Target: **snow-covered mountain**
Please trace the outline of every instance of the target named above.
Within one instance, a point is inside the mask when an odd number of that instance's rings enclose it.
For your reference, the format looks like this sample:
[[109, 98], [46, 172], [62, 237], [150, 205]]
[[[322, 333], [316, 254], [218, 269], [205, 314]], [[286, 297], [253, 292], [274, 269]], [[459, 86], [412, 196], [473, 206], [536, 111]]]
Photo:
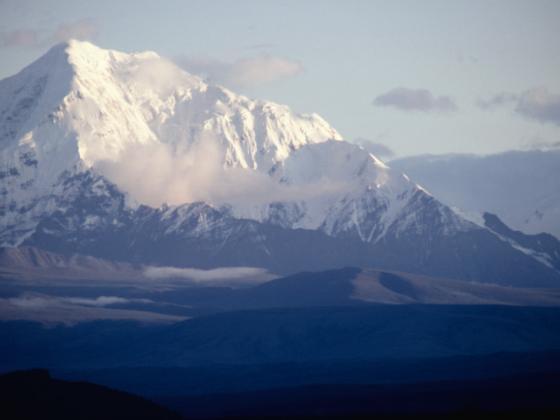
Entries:
[[464, 211], [478, 213], [491, 212], [496, 214], [510, 226], [529, 234], [536, 234], [544, 232], [560, 237], [560, 148], [545, 150], [513, 151], [484, 156], [460, 154], [415, 156], [391, 161], [390, 166], [405, 172], [423, 185], [440, 200], [449, 205], [460, 208]]
[[[198, 77], [187, 74], [154, 53], [127, 54], [100, 49], [89, 43], [72, 41], [54, 47], [43, 57], [0, 85], [2, 101], [0, 116], [4, 194], [7, 199], [4, 218], [8, 224], [24, 230], [23, 234], [4, 238], [5, 243], [15, 245], [34, 229], [33, 214], [41, 216], [57, 207], [52, 201], [52, 195], [60, 196], [60, 177], [91, 169], [105, 175], [130, 195], [130, 205], [136, 200], [158, 205], [166, 201], [175, 204], [202, 199], [213, 205], [227, 205], [236, 217], [276, 223], [292, 228], [321, 229], [330, 234], [354, 232], [364, 241], [376, 240], [393, 224], [419, 187], [362, 149], [341, 141], [340, 134], [317, 115], [295, 115], [287, 107], [268, 102], [253, 101], [218, 86], [209, 86]], [[166, 182], [178, 184], [173, 194], [161, 195], [154, 190], [134, 194], [154, 182], [157, 187]], [[163, 164], [185, 167], [170, 175], [161, 173], [156, 167]], [[450, 217], [450, 227], [462, 229], [457, 218]], [[157, 158], [162, 149], [168, 156], [163, 163]], [[216, 190], [215, 194], [205, 195], [197, 190]], [[134, 166], [137, 161], [146, 161], [146, 165]], [[218, 189], [223, 182], [229, 191]]]
[[[0, 241], [5, 246], [31, 245], [59, 252], [75, 252], [122, 260], [186, 266], [247, 265], [265, 266], [280, 272], [331, 267], [347, 264], [400, 268], [424, 273], [518, 285], [530, 277], [536, 286], [559, 281], [559, 273], [501, 240], [492, 231], [462, 218], [404, 175], [392, 169], [364, 149], [343, 141], [339, 133], [317, 115], [297, 115], [284, 106], [248, 99], [219, 86], [209, 85], [154, 53], [128, 54], [101, 49], [89, 43], [72, 41], [57, 46], [13, 77], [0, 81], [0, 171], [2, 192]], [[496, 256], [507, 259], [511, 264], [495, 265]]]
[[[50, 194], [64, 172], [75, 173], [111, 163], [124, 165], [138, 146], [147, 153], [154, 151], [150, 147], [168, 146], [173, 154], [187, 154], [202, 142], [217, 141], [223, 166], [266, 171], [301, 146], [331, 139], [340, 139], [340, 135], [317, 115], [295, 115], [286, 107], [267, 102], [255, 102], [217, 86], [208, 86], [199, 78], [183, 72], [171, 63], [153, 53], [127, 54], [101, 49], [89, 43], [72, 41], [54, 47], [42, 57], [16, 75], [2, 81], [0, 85], [0, 134], [3, 196], [7, 199], [3, 208], [5, 223], [32, 231], [33, 224], [26, 213], [38, 204], [37, 199]], [[42, 214], [50, 209], [46, 202], [35, 213]]]

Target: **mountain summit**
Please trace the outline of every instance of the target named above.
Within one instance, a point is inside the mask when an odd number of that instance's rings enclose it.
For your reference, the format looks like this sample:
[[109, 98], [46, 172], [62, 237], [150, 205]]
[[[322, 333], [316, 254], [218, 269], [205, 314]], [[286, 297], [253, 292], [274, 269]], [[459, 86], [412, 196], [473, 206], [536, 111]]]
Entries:
[[[53, 47], [42, 57], [14, 76], [0, 82], [0, 141], [4, 173], [5, 195], [10, 199], [5, 209], [15, 223], [21, 223], [17, 216], [25, 208], [32, 206], [38, 197], [49, 194], [63, 173], [74, 173], [98, 167], [105, 167], [110, 163], [122, 165], [139, 154], [165, 154], [174, 163], [176, 155], [203, 155], [208, 148], [206, 144], [212, 142], [212, 155], [220, 154], [220, 166], [267, 171], [275, 164], [303, 145], [342, 137], [318, 115], [295, 115], [287, 107], [264, 101], [252, 101], [218, 86], [209, 86], [198, 77], [188, 74], [153, 52], [130, 54], [101, 49], [87, 42], [70, 41]], [[144, 173], [145, 177], [158, 176]]]
[[[210, 86], [154, 53], [128, 54], [101, 49], [87, 42], [71, 41], [54, 47], [41, 58], [13, 77], [2, 81], [0, 89], [9, 100], [1, 105], [2, 151], [9, 201], [7, 212], [19, 226], [23, 221], [19, 218], [41, 197], [49, 195], [62, 176], [92, 170], [104, 175], [137, 201], [154, 206], [166, 203], [175, 205], [202, 200], [214, 205], [229, 205], [235, 216], [280, 224], [292, 228], [324, 229], [328, 234], [351, 231], [364, 240], [373, 241], [388, 229], [414, 194], [423, 192], [400, 173], [394, 173], [379, 160], [362, 149], [340, 141], [342, 136], [317, 115], [296, 115], [287, 107], [269, 102], [251, 100], [219, 86]], [[176, 168], [169, 172], [160, 170], [162, 166]], [[379, 214], [374, 221], [369, 220], [372, 212]]]
[[279, 271], [345, 265], [380, 266], [496, 283], [545, 285], [558, 281], [558, 273], [534, 257], [515, 248], [486, 228], [467, 221], [401, 173], [394, 170], [362, 148], [344, 141], [339, 133], [317, 114], [294, 114], [288, 107], [265, 101], [255, 101], [187, 73], [153, 52], [130, 54], [101, 49], [87, 42], [72, 41], [58, 45], [14, 76], [0, 81], [0, 173], [2, 192], [0, 241], [5, 246], [29, 245], [66, 253], [76, 252], [144, 263], [208, 266], [229, 265], [259, 265]]

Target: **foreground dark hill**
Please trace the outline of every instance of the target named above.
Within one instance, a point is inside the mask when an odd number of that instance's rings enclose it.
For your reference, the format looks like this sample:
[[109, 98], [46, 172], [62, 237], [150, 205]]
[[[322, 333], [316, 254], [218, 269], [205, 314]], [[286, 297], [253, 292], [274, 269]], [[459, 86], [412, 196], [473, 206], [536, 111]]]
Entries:
[[560, 386], [560, 375], [556, 373], [544, 374], [530, 374], [469, 381], [422, 382], [411, 384], [357, 385], [328, 384], [238, 393], [201, 396], [178, 396], [160, 397], [160, 402], [190, 417], [197, 418], [335, 418], [339, 419], [358, 418], [392, 419], [399, 418], [454, 419], [487, 418], [491, 419], [532, 418], [558, 418], [560, 414], [560, 403], [557, 398], [557, 392]]
[[184, 366], [208, 363], [273, 363], [291, 361], [370, 360], [386, 358], [434, 357], [467, 354], [485, 354], [501, 351], [535, 351], [560, 348], [560, 308], [520, 308], [496, 306], [381, 305], [361, 308], [306, 308], [232, 312], [194, 319], [172, 325], [150, 337], [152, 345], [144, 343], [135, 350], [132, 363], [145, 366], [166, 365]]
[[0, 409], [3, 419], [86, 419], [90, 420], [113, 419], [180, 419], [179, 415], [165, 408], [143, 398], [90, 383], [80, 382], [69, 382], [51, 378], [47, 370], [33, 370], [16, 372], [0, 375]]
[[[552, 396], [557, 388], [556, 372], [560, 372], [560, 308], [483, 305], [342, 305], [330, 307], [282, 308], [227, 312], [200, 317], [170, 325], [150, 325], [120, 321], [86, 322], [71, 326], [48, 326], [27, 322], [0, 322], [0, 369], [4, 371], [41, 366], [54, 370], [58, 376], [74, 380], [86, 380], [150, 397], [189, 416], [204, 417], [231, 415], [260, 418], [267, 415], [338, 415], [342, 417], [364, 415], [420, 413], [445, 415], [468, 409], [469, 415], [525, 410], [540, 415], [547, 409], [557, 409]], [[492, 382], [491, 377], [521, 375]], [[445, 384], [433, 384], [444, 379]]]
[[477, 305], [374, 305], [362, 307], [321, 307], [229, 312], [196, 318], [170, 325], [143, 326], [132, 322], [96, 322], [82, 323], [72, 327], [45, 327], [39, 324], [27, 322], [0, 322], [0, 358], [3, 370], [36, 366], [67, 368], [79, 368], [133, 366], [198, 366], [210, 364], [263, 364], [267, 363], [339, 361], [446, 357], [457, 355], [483, 355], [502, 351], [517, 352], [530, 352], [560, 349], [560, 308]]
[[0, 375], [0, 400], [3, 418], [34, 419], [171, 419], [188, 418], [192, 419], [245, 418], [390, 418], [505, 418], [556, 418], [560, 413], [560, 404], [557, 399], [557, 390], [560, 385], [560, 375], [556, 372], [528, 373], [472, 380], [434, 381], [409, 383], [319, 384], [220, 394], [180, 395], [182, 388], [176, 388], [170, 393], [152, 397], [159, 405], [140, 397], [87, 382], [72, 382], [51, 378], [47, 370], [19, 371]]
[[297, 387], [320, 384], [357, 384], [364, 385], [476, 380], [513, 375], [560, 373], [560, 351], [529, 352], [503, 352], [481, 355], [473, 355], [431, 358], [414, 358], [402, 359], [388, 358], [373, 360], [290, 362], [266, 364], [211, 364], [188, 367], [123, 367], [76, 370], [54, 369], [52, 373], [58, 377], [70, 380], [84, 380], [152, 398], [176, 395], [186, 396], [251, 392], [261, 390]]

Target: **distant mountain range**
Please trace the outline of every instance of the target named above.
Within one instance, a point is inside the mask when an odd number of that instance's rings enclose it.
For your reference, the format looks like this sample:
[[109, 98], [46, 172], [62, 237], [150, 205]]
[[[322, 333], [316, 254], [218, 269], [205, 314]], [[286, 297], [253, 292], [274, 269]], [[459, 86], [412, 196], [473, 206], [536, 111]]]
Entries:
[[262, 267], [278, 274], [351, 266], [370, 267], [517, 287], [556, 287], [560, 282], [558, 267], [544, 256], [516, 245], [482, 223], [469, 221], [397, 170], [391, 168], [365, 150], [347, 142], [318, 115], [296, 115], [286, 106], [248, 99], [219, 86], [209, 85], [154, 53], [127, 54], [99, 48], [89, 43], [73, 41], [58, 45], [17, 74], [0, 82], [0, 176], [2, 201], [0, 205], [0, 241], [4, 247], [26, 246], [67, 256], [77, 254], [132, 264], [209, 268], [224, 266]]

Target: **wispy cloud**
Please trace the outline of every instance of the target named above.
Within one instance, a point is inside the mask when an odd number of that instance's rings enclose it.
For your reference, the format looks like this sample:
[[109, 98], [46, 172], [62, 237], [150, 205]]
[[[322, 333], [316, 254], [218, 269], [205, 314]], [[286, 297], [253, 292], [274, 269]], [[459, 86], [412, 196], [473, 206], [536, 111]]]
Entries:
[[447, 113], [457, 110], [457, 106], [453, 99], [449, 96], [437, 96], [426, 89], [414, 89], [403, 87], [398, 87], [376, 97], [373, 101], [373, 105], [384, 107], [392, 107], [404, 111], [433, 112]]
[[22, 28], [10, 31], [0, 32], [0, 46], [5, 47], [35, 48], [46, 46], [71, 39], [84, 40], [92, 40], [96, 38], [99, 33], [99, 27], [95, 20], [88, 18], [61, 23], [50, 32], [45, 33], [36, 29]]
[[477, 105], [483, 109], [491, 109], [506, 106], [513, 106], [516, 113], [530, 119], [543, 123], [551, 123], [556, 125], [560, 125], [560, 94], [551, 93], [546, 87], [537, 87], [525, 91], [521, 93], [501, 92], [487, 99], [479, 99]]
[[98, 36], [99, 30], [97, 23], [93, 19], [85, 18], [76, 21], [61, 23], [50, 37], [53, 42], [59, 42], [71, 39], [84, 40], [90, 40], [94, 39]]
[[24, 308], [40, 308], [59, 305], [63, 303], [75, 305], [102, 307], [118, 304], [122, 304], [134, 302], [138, 302], [147, 303], [152, 301], [144, 299], [130, 299], [114, 296], [100, 296], [96, 298], [68, 297], [53, 296], [43, 295], [25, 294], [20, 297], [10, 298], [7, 301], [13, 305]]
[[4, 47], [36, 47], [39, 43], [39, 37], [37, 31], [30, 29], [20, 29], [12, 31], [4, 32], [0, 33], [0, 45]]
[[227, 87], [236, 88], [242, 88], [259, 86], [290, 78], [296, 76], [304, 71], [303, 65], [298, 61], [266, 54], [262, 54], [257, 56], [246, 58], [241, 58], [231, 62], [204, 57], [194, 57], [184, 56], [176, 57], [174, 61], [188, 72], [202, 76], [215, 83], [221, 84]]
[[500, 92], [489, 98], [482, 98], [477, 101], [477, 106], [482, 109], [491, 109], [514, 103], [518, 101], [518, 95], [506, 92]]
[[293, 185], [280, 182], [267, 174], [238, 167], [224, 168], [223, 161], [225, 145], [209, 134], [201, 141], [182, 150], [163, 143], [131, 146], [123, 154], [127, 156], [126, 160], [115, 162], [109, 160], [96, 162], [95, 169], [128, 193], [138, 202], [156, 207], [165, 204], [176, 205], [201, 201], [214, 205], [234, 204], [232, 205], [263, 204], [274, 202], [290, 202], [323, 195], [340, 193], [348, 187], [347, 183], [331, 179], [322, 179], [303, 185]]
[[256, 43], [254, 44], [248, 45], [244, 48], [250, 50], [269, 50], [272, 48], [278, 47], [277, 46], [277, 44], [273, 43]]
[[0, 298], [0, 320], [27, 320], [48, 323], [57, 323], [74, 324], [80, 322], [101, 319], [110, 319], [114, 320], [125, 319], [147, 322], [175, 322], [185, 318], [153, 312], [115, 308], [111, 305], [136, 302], [151, 303], [152, 301], [144, 299], [128, 299], [115, 296], [100, 296], [96, 298], [64, 297], [30, 293], [26, 293], [20, 296], [11, 298]]
[[529, 90], [525, 92], [520, 96], [515, 109], [518, 113], [528, 118], [536, 120], [542, 123], [551, 123], [556, 125], [560, 125], [560, 94], [553, 94], [543, 87]]

